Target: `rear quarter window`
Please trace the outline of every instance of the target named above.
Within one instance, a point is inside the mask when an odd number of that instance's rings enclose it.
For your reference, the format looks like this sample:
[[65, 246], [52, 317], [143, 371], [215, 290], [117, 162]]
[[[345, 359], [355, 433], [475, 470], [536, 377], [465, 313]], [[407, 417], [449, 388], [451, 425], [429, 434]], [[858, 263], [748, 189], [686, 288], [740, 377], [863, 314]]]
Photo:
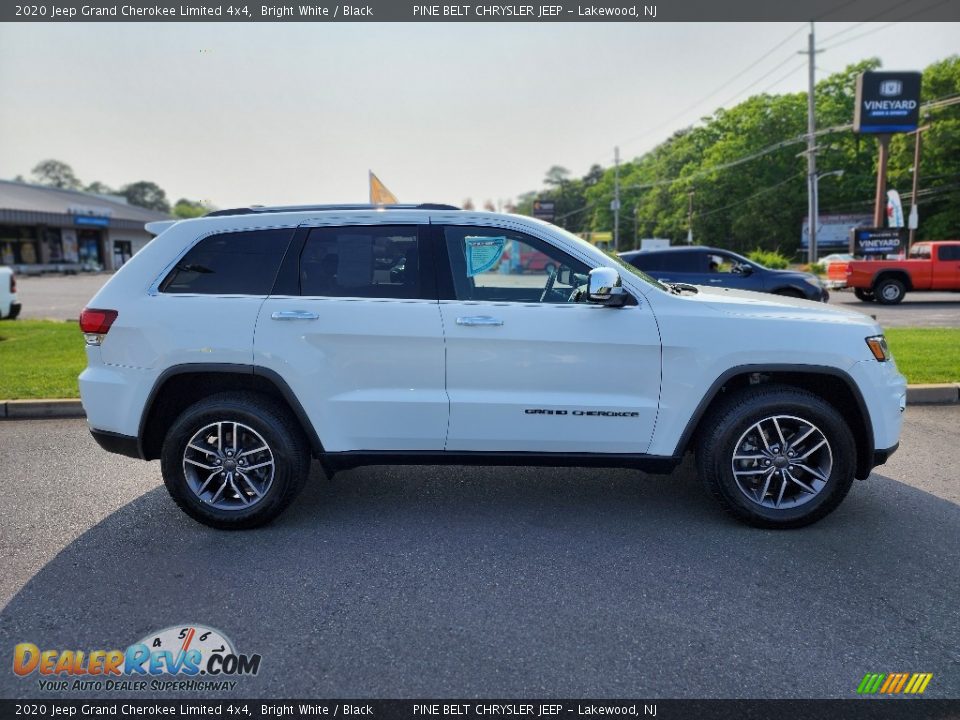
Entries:
[[202, 239], [178, 262], [158, 287], [161, 292], [174, 294], [249, 295], [268, 295], [272, 289], [281, 260], [293, 234], [293, 229], [271, 229], [215, 234]]

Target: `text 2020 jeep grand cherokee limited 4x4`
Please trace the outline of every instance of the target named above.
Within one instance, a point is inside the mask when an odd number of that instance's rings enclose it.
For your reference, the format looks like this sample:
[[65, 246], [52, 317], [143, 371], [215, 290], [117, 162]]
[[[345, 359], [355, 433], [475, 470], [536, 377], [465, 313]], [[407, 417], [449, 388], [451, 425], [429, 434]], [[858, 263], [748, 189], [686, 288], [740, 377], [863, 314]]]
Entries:
[[[249, 528], [273, 519], [296, 497], [317, 457], [328, 472], [366, 464], [418, 463], [625, 467], [664, 472], [674, 467], [688, 449], [696, 452], [698, 473], [725, 510], [747, 523], [767, 527], [800, 527], [825, 516], [841, 502], [855, 478], [864, 478], [898, 446], [906, 386], [886, 348], [879, 326], [866, 316], [799, 299], [733, 290], [662, 284], [561, 229], [529, 218], [427, 206], [263, 208], [216, 212], [203, 218], [151, 226], [159, 235], [119, 270], [82, 313], [89, 365], [79, 377], [83, 403], [94, 438], [109, 451], [160, 461], [164, 480], [173, 499], [193, 518], [218, 528]], [[548, 271], [529, 274], [517, 261], [535, 251], [551, 258]]]

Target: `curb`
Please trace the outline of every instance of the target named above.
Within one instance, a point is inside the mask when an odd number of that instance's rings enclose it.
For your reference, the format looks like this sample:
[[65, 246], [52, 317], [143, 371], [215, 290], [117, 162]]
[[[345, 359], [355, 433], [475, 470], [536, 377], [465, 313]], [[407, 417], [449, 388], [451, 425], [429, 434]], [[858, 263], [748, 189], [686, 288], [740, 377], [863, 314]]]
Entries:
[[65, 418], [84, 418], [85, 414], [80, 400], [74, 399], [48, 399], [44, 400], [20, 400], [0, 401], [0, 418], [12, 419]]
[[930, 404], [955, 404], [960, 402], [960, 384], [917, 384], [907, 386], [907, 405]]
[[[0, 419], [83, 418], [85, 414], [80, 400], [72, 399], [47, 399], [43, 400], [20, 400], [0, 401]], [[940, 405], [960, 403], [960, 383], [951, 383], [947, 384], [926, 384], [908, 385], [907, 390], [907, 405]]]

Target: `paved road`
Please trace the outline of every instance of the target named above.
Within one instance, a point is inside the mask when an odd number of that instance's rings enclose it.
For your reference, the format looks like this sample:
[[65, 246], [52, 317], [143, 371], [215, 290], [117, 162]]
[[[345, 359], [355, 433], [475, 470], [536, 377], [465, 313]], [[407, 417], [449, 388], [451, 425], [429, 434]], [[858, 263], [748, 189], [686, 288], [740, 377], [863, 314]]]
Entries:
[[[22, 316], [28, 318], [77, 319], [80, 311], [110, 275], [106, 274], [91, 275], [26, 277], [18, 278], [19, 295], [23, 304]], [[865, 304], [856, 299], [851, 292], [833, 291], [831, 295], [831, 305], [857, 311], [876, 316], [884, 327], [910, 326], [915, 327], [960, 327], [960, 293], [922, 293], [908, 294], [904, 302], [897, 306], [883, 306], [875, 303]], [[520, 284], [540, 287], [544, 281], [542, 276], [534, 274], [516, 277]]]
[[75, 320], [79, 317], [80, 312], [93, 296], [112, 275], [107, 273], [86, 273], [75, 275], [17, 276], [19, 298], [23, 306], [21, 316], [25, 318], [38, 319]]
[[[744, 528], [721, 514], [685, 466], [668, 478], [627, 471], [435, 468], [366, 468], [315, 479], [294, 506], [274, 524], [258, 531], [231, 533], [209, 530], [179, 513], [160, 484], [158, 466], [104, 454], [94, 445], [81, 421], [0, 421], [0, 546], [4, 570], [0, 582], [0, 647], [7, 654], [16, 642], [31, 641], [45, 648], [122, 648], [152, 631], [190, 621], [222, 629], [242, 651], [263, 654], [262, 674], [245, 680], [234, 696], [428, 697], [457, 696], [850, 697], [865, 672], [934, 672], [927, 697], [960, 697], [960, 491], [953, 451], [960, 443], [960, 408], [909, 408], [902, 450], [867, 482], [858, 482], [838, 512], [811, 528], [786, 533]], [[38, 695], [36, 679], [21, 680], [0, 668], [0, 697]]]
[[831, 291], [830, 305], [856, 311], [875, 316], [883, 327], [960, 327], [960, 293], [941, 292], [921, 293], [908, 293], [901, 305], [887, 306], [876, 303], [864, 303], [858, 300], [851, 291]]

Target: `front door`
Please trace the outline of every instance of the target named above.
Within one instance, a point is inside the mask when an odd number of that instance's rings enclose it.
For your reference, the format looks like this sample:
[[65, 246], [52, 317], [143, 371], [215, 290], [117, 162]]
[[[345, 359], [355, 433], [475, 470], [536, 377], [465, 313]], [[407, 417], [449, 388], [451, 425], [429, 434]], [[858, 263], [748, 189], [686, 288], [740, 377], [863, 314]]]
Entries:
[[326, 451], [442, 450], [446, 436], [448, 405], [444, 384], [444, 344], [430, 253], [421, 252], [423, 231], [414, 225], [317, 227], [301, 229], [281, 267], [277, 293], [267, 298], [258, 316], [254, 344], [254, 364], [279, 372], [301, 402]]
[[660, 384], [660, 338], [653, 314], [642, 296], [636, 305], [613, 309], [585, 302], [583, 293], [590, 266], [541, 238], [505, 228], [449, 225], [438, 229], [438, 266], [447, 360], [446, 386], [450, 401], [450, 419], [446, 447], [448, 451], [517, 451], [571, 453], [642, 453], [647, 450], [656, 418]]

